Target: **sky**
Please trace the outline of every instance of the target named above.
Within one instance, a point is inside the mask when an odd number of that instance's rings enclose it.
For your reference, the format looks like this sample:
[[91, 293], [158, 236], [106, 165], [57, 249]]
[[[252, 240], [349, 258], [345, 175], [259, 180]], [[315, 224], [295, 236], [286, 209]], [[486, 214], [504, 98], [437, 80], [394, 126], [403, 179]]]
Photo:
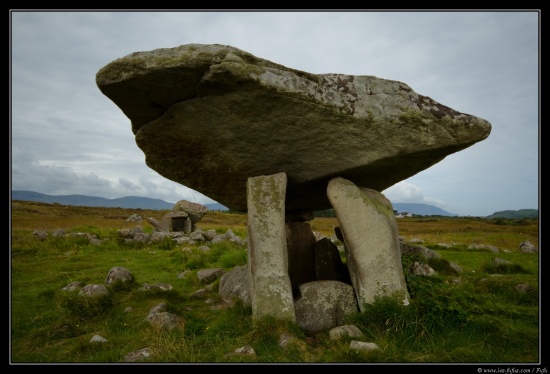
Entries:
[[487, 120], [493, 125], [489, 137], [392, 186], [381, 192], [393, 203], [427, 203], [461, 216], [488, 216], [497, 211], [540, 208], [540, 10], [432, 11], [292, 11], [128, 11], [59, 11], [11, 9], [10, 14], [10, 105], [10, 190], [26, 190], [52, 195], [80, 194], [111, 199], [128, 196], [139, 196], [158, 199], [173, 203], [183, 199], [203, 204], [215, 203], [211, 198], [165, 178], [147, 166], [143, 152], [136, 145], [130, 121], [114, 103], [100, 92], [95, 81], [97, 71], [114, 60], [135, 52], [193, 44], [218, 44], [229, 45], [290, 68], [317, 74], [327, 73], [374, 76], [406, 83], [415, 91], [453, 109]]

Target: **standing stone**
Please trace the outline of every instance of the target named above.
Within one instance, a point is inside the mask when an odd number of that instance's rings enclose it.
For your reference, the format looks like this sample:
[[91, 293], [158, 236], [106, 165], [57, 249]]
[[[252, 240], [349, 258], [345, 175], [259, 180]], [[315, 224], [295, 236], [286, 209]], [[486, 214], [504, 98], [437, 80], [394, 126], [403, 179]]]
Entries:
[[288, 271], [291, 283], [294, 299], [299, 295], [299, 286], [304, 283], [311, 282], [316, 280], [315, 265], [315, 245], [316, 239], [308, 222], [288, 222], [286, 225], [286, 238], [288, 258]]
[[314, 247], [315, 255], [315, 268], [316, 280], [334, 280], [346, 283], [351, 284], [351, 280], [347, 268], [343, 263], [340, 257], [340, 253], [336, 245], [329, 239], [325, 237], [315, 243]]
[[163, 215], [161, 222], [161, 231], [168, 231], [168, 232], [172, 231], [172, 217], [168, 214], [164, 216]]
[[194, 231], [193, 230], [194, 226], [191, 219], [188, 217], [185, 219], [183, 231], [185, 234], [189, 234]]
[[264, 316], [272, 316], [278, 319], [287, 319], [295, 322], [295, 315], [291, 284], [288, 272], [288, 258], [286, 241], [285, 214], [286, 173], [279, 173], [273, 175], [248, 178], [247, 185], [248, 229], [248, 266], [250, 273], [252, 308], [253, 319], [258, 319]]
[[350, 181], [343, 178], [338, 177], [332, 179], [328, 184], [327, 195], [335, 211], [340, 224], [345, 244], [347, 262], [352, 282], [362, 312], [365, 304], [372, 304], [377, 297], [391, 296], [396, 295], [402, 299], [404, 304], [408, 304], [409, 297], [402, 267], [397, 226], [391, 203], [384, 195], [377, 191], [365, 188], [359, 188]]

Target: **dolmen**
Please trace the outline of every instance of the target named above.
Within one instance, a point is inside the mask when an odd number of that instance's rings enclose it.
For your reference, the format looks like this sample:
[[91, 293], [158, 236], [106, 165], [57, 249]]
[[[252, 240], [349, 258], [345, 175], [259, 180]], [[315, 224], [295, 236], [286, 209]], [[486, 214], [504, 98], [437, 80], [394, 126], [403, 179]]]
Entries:
[[[330, 299], [345, 306], [339, 310], [349, 310], [350, 289], [358, 311], [383, 296], [398, 297], [407, 305], [409, 298], [401, 264], [397, 226], [390, 201], [380, 192], [440, 162], [447, 156], [467, 148], [489, 136], [492, 127], [486, 120], [457, 111], [416, 92], [405, 83], [368, 75], [314, 74], [289, 68], [227, 45], [188, 44], [177, 47], [133, 53], [110, 62], [96, 73], [96, 83], [101, 92], [116, 104], [129, 119], [136, 143], [143, 152], [148, 166], [166, 178], [198, 191], [234, 211], [248, 212], [248, 278], [254, 319], [267, 315], [294, 321], [315, 312], [304, 312], [304, 297], [325, 294], [328, 286], [335, 290]], [[344, 273], [331, 245], [312, 240], [310, 224], [314, 211], [334, 209], [340, 225], [338, 229], [343, 239], [346, 263]]]

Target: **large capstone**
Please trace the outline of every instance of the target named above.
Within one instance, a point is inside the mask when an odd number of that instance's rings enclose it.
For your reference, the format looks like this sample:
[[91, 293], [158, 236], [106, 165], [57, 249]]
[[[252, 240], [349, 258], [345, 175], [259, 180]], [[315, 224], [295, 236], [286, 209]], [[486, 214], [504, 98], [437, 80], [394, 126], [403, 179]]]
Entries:
[[97, 72], [96, 81], [99, 89], [119, 107], [131, 121], [137, 144], [146, 155], [146, 164], [163, 176], [202, 193], [235, 211], [247, 211], [246, 183], [249, 177], [287, 173], [286, 211], [311, 211], [331, 208], [325, 191], [329, 180], [337, 176], [352, 181], [355, 185], [381, 191], [441, 161], [448, 155], [464, 149], [486, 138], [492, 129], [487, 121], [452, 109], [416, 92], [405, 83], [367, 75], [313, 74], [283, 66], [230, 46], [190, 44], [177, 47], [134, 53], [111, 62]]

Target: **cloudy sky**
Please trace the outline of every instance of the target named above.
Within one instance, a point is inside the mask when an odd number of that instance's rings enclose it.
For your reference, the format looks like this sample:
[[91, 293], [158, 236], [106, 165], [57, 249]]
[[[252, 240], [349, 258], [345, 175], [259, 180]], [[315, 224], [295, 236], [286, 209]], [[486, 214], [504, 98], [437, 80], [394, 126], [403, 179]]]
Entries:
[[404, 82], [417, 92], [461, 112], [483, 118], [491, 123], [492, 131], [488, 138], [383, 191], [393, 203], [413, 202], [431, 204], [458, 215], [485, 216], [501, 210], [538, 209], [540, 202], [540, 125], [539, 120], [540, 82], [540, 11], [439, 12], [323, 11], [294, 12], [209, 11], [131, 12], [95, 11], [77, 12], [12, 10], [10, 14], [11, 46], [11, 189], [33, 191], [53, 195], [79, 194], [109, 198], [140, 196], [160, 199], [174, 203], [183, 199], [205, 204], [214, 202], [210, 198], [167, 179], [146, 166], [143, 152], [136, 145], [129, 120], [116, 105], [100, 92], [95, 82], [96, 72], [111, 61], [135, 52], [193, 43], [230, 45], [290, 68], [316, 73], [367, 75]]

